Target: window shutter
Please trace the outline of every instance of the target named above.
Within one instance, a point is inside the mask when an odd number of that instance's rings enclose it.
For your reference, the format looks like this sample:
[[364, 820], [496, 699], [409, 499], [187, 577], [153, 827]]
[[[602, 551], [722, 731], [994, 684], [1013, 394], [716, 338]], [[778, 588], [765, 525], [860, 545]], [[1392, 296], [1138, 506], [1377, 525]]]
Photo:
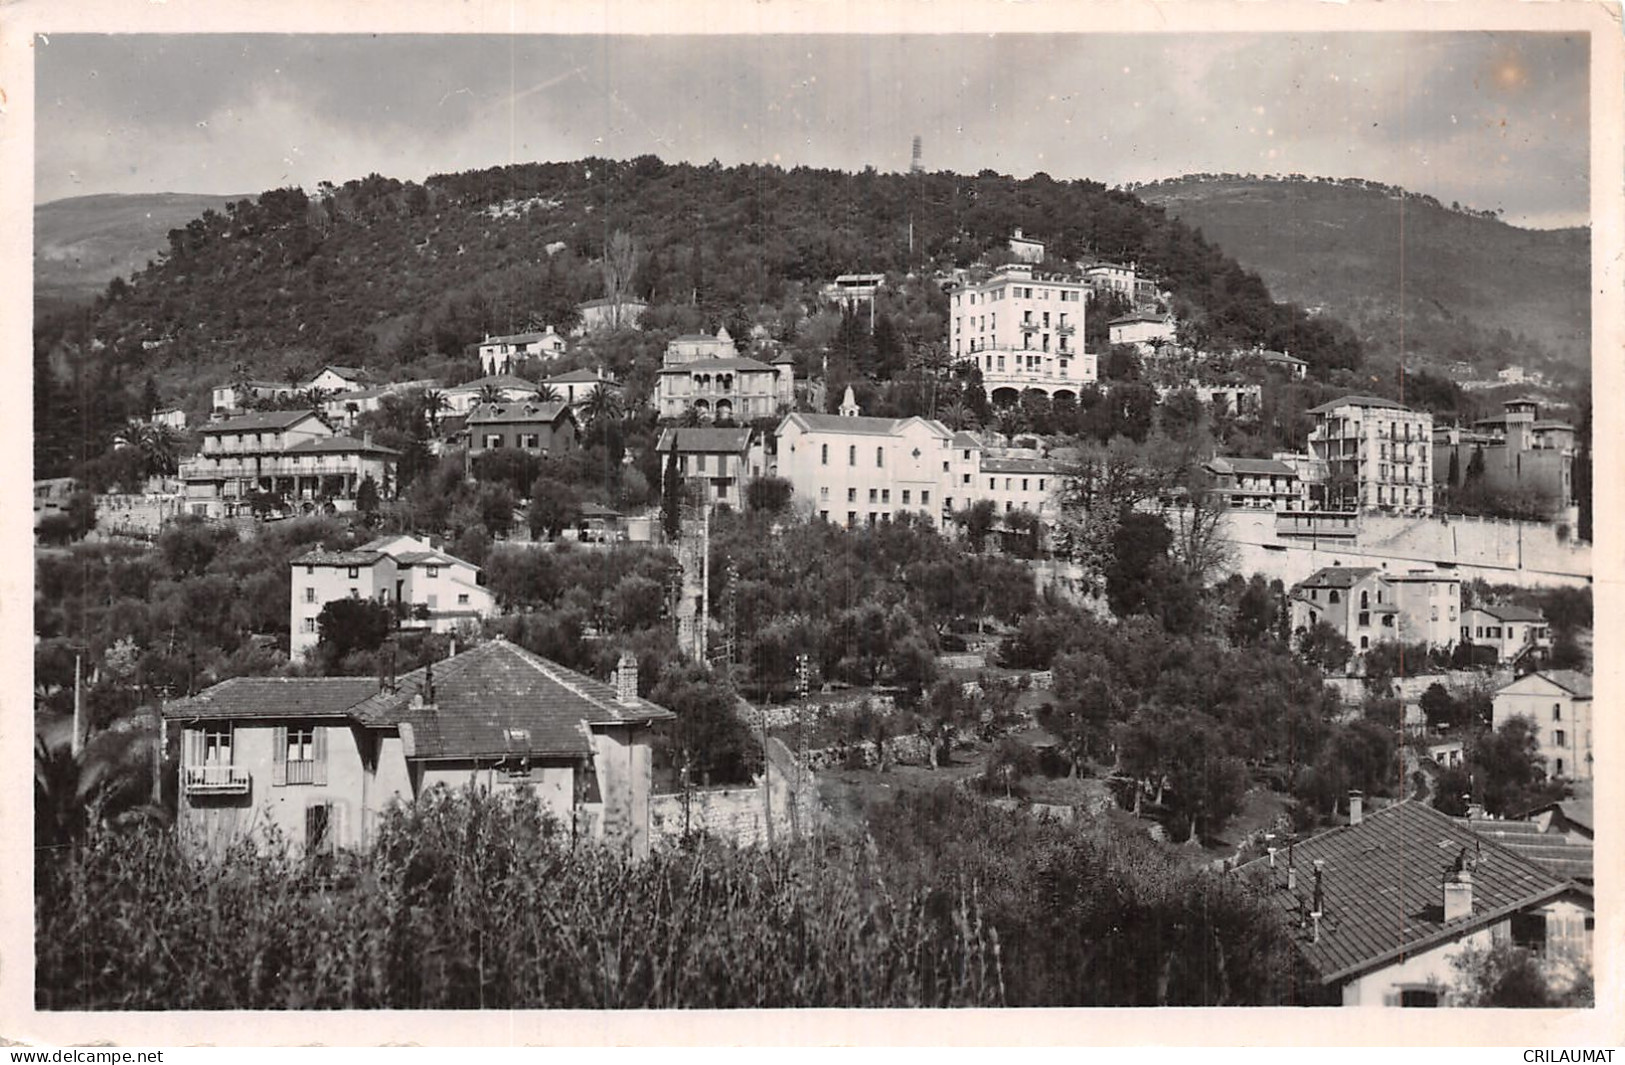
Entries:
[[188, 767], [201, 765], [203, 761], [203, 733], [201, 729], [195, 728], [188, 728], [185, 733], [185, 763]]
[[284, 786], [286, 782], [286, 762], [288, 739], [288, 729], [284, 726], [278, 726], [273, 731], [273, 764], [272, 785], [277, 786]]
[[328, 728], [324, 726], [316, 726], [313, 730], [313, 783], [317, 785], [327, 785], [327, 738]]
[[330, 822], [331, 842], [329, 850], [336, 853], [338, 849], [348, 844], [346, 835], [348, 803], [342, 802], [335, 802], [331, 804]]

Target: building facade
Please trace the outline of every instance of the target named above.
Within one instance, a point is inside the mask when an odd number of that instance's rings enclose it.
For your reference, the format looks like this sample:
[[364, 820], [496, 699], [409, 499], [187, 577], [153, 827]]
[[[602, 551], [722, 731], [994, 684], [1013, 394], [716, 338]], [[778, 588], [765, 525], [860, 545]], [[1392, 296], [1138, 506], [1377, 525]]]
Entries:
[[1029, 263], [1003, 266], [986, 279], [956, 288], [950, 293], [950, 352], [955, 361], [973, 361], [980, 369], [989, 399], [998, 404], [1015, 403], [1026, 390], [1038, 390], [1053, 398], [1064, 394], [1076, 399], [1081, 389], [1098, 379], [1097, 357], [1084, 351], [1083, 332], [1088, 286], [1082, 281], [1057, 275], [1037, 274]]
[[1461, 602], [1459, 577], [1423, 568], [1390, 573], [1374, 567], [1333, 567], [1324, 568], [1293, 587], [1289, 597], [1292, 631], [1298, 635], [1309, 631], [1322, 621], [1330, 625], [1360, 653], [1381, 642], [1426, 643], [1431, 647], [1447, 649], [1456, 644], [1460, 625]]
[[1386, 398], [1348, 395], [1308, 411], [1317, 420], [1308, 438], [1310, 455], [1327, 470], [1321, 489], [1323, 498], [1315, 502], [1323, 509], [1342, 511], [1370, 510], [1413, 515], [1431, 514], [1433, 501], [1432, 447], [1432, 415], [1426, 412], [1414, 411]]
[[1474, 478], [1481, 478], [1484, 487], [1501, 492], [1531, 492], [1542, 502], [1549, 517], [1563, 515], [1576, 505], [1572, 466], [1577, 452], [1576, 431], [1568, 422], [1539, 418], [1539, 400], [1522, 398], [1505, 402], [1503, 415], [1475, 422], [1469, 430], [1458, 426], [1440, 426], [1433, 430], [1433, 464], [1436, 476], [1446, 487], [1461, 488]]
[[543, 330], [503, 336], [488, 336], [477, 345], [482, 374], [489, 376], [515, 373], [525, 361], [532, 359], [551, 359], [566, 352], [567, 341], [549, 325]]
[[778, 475], [791, 483], [797, 505], [821, 518], [851, 528], [889, 521], [903, 512], [917, 513], [933, 524], [940, 522], [944, 506], [943, 483], [950, 466], [952, 433], [939, 422], [922, 418], [892, 419], [861, 416], [849, 387], [838, 416], [797, 412], [787, 415], [778, 428]]
[[472, 786], [491, 793], [529, 791], [571, 836], [615, 842], [639, 856], [648, 854], [652, 727], [673, 717], [672, 713], [637, 696], [637, 665], [627, 653], [609, 684], [570, 670], [498, 638], [393, 680], [372, 678], [235, 678], [163, 707], [164, 726], [182, 733], [177, 830], [190, 851], [220, 854], [244, 838], [286, 844], [294, 855], [309, 858], [372, 845], [379, 815], [393, 803], [411, 803], [435, 785]]
[[1463, 611], [1460, 628], [1461, 642], [1494, 648], [1500, 662], [1515, 662], [1532, 655], [1536, 661], [1542, 660], [1550, 651], [1552, 642], [1549, 625], [1541, 611], [1521, 606], [1478, 605]]
[[376, 539], [356, 549], [336, 552], [314, 550], [294, 558], [290, 564], [290, 658], [299, 659], [315, 647], [319, 639], [318, 617], [326, 603], [346, 598], [376, 600], [395, 609], [399, 628], [441, 632], [454, 631], [458, 625], [490, 616], [494, 609], [491, 593], [481, 584], [481, 571], [477, 566], [436, 549], [424, 540], [401, 535]]
[[468, 434], [470, 458], [502, 448], [514, 448], [541, 455], [555, 454], [575, 449], [578, 441], [577, 424], [568, 404], [561, 401], [541, 402], [480, 403], [467, 417], [466, 430]]
[[1212, 490], [1229, 508], [1280, 511], [1295, 511], [1305, 509], [1307, 502], [1304, 486], [1296, 470], [1284, 461], [1217, 456], [1204, 464], [1204, 468], [1213, 478]]
[[691, 408], [705, 421], [744, 421], [777, 416], [794, 407], [795, 398], [793, 362], [771, 365], [737, 354], [733, 341], [725, 328], [715, 336], [696, 334], [678, 336], [668, 344], [659, 373], [656, 401], [661, 418], [678, 418]]
[[664, 430], [655, 448], [661, 457], [660, 466], [663, 476], [669, 460], [675, 454], [679, 473], [686, 483], [701, 486], [702, 502], [742, 510], [746, 507], [746, 492], [750, 483], [768, 472], [768, 461], [763, 434], [749, 428], [672, 428]]
[[1132, 345], [1144, 356], [1152, 355], [1161, 345], [1173, 343], [1175, 336], [1175, 323], [1170, 315], [1136, 312], [1112, 319], [1108, 324], [1109, 342], [1113, 345]]
[[285, 506], [308, 512], [331, 504], [337, 510], [352, 509], [359, 486], [370, 477], [383, 497], [391, 492], [398, 453], [372, 443], [369, 435], [359, 439], [335, 434], [327, 423], [312, 410], [256, 413], [216, 422], [201, 428], [202, 447], [198, 455], [180, 464], [178, 476], [183, 484], [183, 507], [187, 513], [213, 517], [229, 517], [249, 510], [256, 495], [276, 497]]
[[1496, 729], [1513, 717], [1524, 717], [1534, 725], [1538, 754], [1544, 759], [1548, 775], [1575, 780], [1592, 780], [1594, 772], [1592, 677], [1574, 670], [1540, 670], [1520, 678], [1497, 691], [1493, 699], [1493, 722]]
[[532, 381], [510, 374], [499, 374], [480, 378], [442, 390], [442, 394], [446, 401], [446, 412], [455, 415], [466, 415], [493, 393], [504, 403], [515, 404], [536, 403], [540, 387]]

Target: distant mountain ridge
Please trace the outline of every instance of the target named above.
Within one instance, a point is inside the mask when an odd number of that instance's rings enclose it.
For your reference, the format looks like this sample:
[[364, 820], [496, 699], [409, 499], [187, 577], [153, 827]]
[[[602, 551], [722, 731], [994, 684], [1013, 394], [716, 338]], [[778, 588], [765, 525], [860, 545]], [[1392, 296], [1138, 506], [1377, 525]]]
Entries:
[[1448, 207], [1429, 197], [1365, 181], [1195, 174], [1135, 187], [1134, 194], [1201, 231], [1206, 239], [1261, 276], [1275, 296], [1337, 316], [1354, 329], [1372, 360], [1389, 361], [1400, 352], [1401, 326], [1407, 363], [1420, 367], [1462, 359], [1485, 373], [1512, 362], [1543, 369], [1575, 384], [1590, 372], [1590, 229], [1529, 230], [1512, 226], [1484, 213]]
[[115, 277], [130, 278], [168, 247], [167, 232], [241, 196], [160, 193], [156, 194], [105, 194], [78, 196], [53, 201], [35, 206], [34, 278], [36, 299], [49, 303], [87, 302], [101, 294]]

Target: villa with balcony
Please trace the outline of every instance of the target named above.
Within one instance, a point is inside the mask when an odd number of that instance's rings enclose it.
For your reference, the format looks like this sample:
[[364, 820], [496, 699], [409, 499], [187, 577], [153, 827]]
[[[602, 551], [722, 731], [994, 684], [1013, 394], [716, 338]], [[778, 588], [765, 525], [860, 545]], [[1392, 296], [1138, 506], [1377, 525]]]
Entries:
[[795, 407], [793, 362], [787, 358], [772, 365], [737, 354], [731, 338], [724, 328], [714, 337], [701, 334], [680, 336], [668, 343], [657, 387], [657, 407], [661, 418], [679, 418], [692, 407], [704, 421], [746, 421], [775, 416]]
[[1309, 410], [1317, 421], [1308, 438], [1310, 457], [1326, 471], [1316, 504], [1325, 509], [1343, 511], [1381, 511], [1394, 514], [1423, 515], [1431, 514], [1433, 499], [1432, 452], [1432, 415], [1425, 411], [1414, 411], [1394, 401], [1381, 397], [1347, 396]]
[[1037, 273], [1030, 264], [1016, 263], [1002, 267], [983, 280], [954, 287], [950, 293], [950, 354], [957, 361], [977, 364], [990, 400], [999, 406], [1017, 402], [1025, 391], [1038, 390], [1053, 399], [1065, 395], [1075, 399], [1083, 388], [1098, 379], [1097, 357], [1083, 350], [1082, 329], [1089, 286], [1080, 279]]
[[262, 507], [270, 496], [281, 509], [310, 513], [319, 509], [352, 510], [357, 491], [369, 476], [382, 494], [393, 481], [398, 452], [372, 443], [369, 435], [360, 440], [337, 434], [314, 410], [253, 413], [202, 427], [202, 447], [198, 455], [179, 466], [184, 512], [221, 519], [248, 512], [257, 497]]

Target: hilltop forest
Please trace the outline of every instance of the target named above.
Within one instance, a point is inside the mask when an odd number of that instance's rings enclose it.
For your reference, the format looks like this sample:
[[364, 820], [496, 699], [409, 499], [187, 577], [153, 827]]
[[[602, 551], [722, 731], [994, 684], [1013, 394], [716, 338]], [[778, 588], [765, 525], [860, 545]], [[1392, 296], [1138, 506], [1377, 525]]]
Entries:
[[335, 362], [383, 371], [444, 376], [483, 335], [545, 325], [572, 326], [578, 302], [604, 294], [604, 252], [615, 232], [630, 234], [634, 252], [629, 291], [651, 304], [642, 351], [646, 362], [672, 333], [727, 325], [738, 339], [757, 324], [781, 341], [804, 338], [818, 309], [817, 288], [844, 272], [886, 272], [909, 294], [881, 307], [872, 344], [893, 349], [893, 359], [859, 368], [881, 380], [945, 338], [946, 300], [926, 278], [931, 271], [999, 257], [1015, 227], [1046, 241], [1055, 267], [1088, 254], [1133, 263], [1162, 281], [1193, 340], [1214, 348], [1262, 345], [1299, 354], [1322, 376], [1360, 364], [1361, 344], [1340, 322], [1273, 301], [1263, 282], [1163, 210], [1096, 182], [946, 173], [881, 174], [764, 166], [673, 165], [648, 155], [634, 160], [526, 164], [404, 182], [376, 175], [307, 192], [288, 187], [230, 203], [170, 232], [168, 249], [127, 282], [119, 278], [91, 305], [47, 313], [36, 324], [36, 407], [43, 429], [73, 432], [71, 452], [97, 454], [121, 418], [154, 397], [204, 412], [200, 384], [230, 380], [235, 367], [265, 377]]

